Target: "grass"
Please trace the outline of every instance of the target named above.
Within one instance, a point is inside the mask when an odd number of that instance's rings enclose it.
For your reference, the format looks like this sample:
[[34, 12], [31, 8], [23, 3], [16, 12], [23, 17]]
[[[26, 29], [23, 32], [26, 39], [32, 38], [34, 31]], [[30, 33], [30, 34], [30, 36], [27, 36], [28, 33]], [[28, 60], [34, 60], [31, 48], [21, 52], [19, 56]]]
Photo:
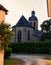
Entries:
[[8, 58], [10, 59], [6, 59], [5, 58], [4, 65], [19, 65], [17, 64], [22, 65], [24, 64], [24, 61], [21, 59], [17, 58]]

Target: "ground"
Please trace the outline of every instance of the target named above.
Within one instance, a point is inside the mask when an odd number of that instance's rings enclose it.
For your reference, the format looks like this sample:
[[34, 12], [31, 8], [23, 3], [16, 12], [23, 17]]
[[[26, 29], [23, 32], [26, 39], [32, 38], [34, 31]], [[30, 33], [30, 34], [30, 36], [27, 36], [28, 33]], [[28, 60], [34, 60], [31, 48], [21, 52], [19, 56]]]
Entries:
[[[33, 55], [23, 55], [13, 54], [9, 57], [12, 58], [8, 61], [9, 60], [5, 60], [7, 61], [5, 65], [51, 65], [51, 55], [35, 55], [37, 54]], [[8, 64], [11, 62], [13, 64]], [[19, 58], [21, 59], [16, 59]]]

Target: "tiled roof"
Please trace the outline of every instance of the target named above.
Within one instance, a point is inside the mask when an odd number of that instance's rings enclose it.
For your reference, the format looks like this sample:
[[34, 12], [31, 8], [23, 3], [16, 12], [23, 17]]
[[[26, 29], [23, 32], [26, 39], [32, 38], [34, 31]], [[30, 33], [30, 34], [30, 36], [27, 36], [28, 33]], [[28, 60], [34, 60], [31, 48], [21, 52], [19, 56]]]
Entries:
[[7, 15], [8, 10], [3, 6], [0, 4], [0, 10], [6, 11], [5, 12]]
[[15, 26], [13, 26], [14, 28], [16, 26], [17, 27], [23, 26], [27, 27], [31, 27], [30, 23], [26, 20], [26, 18], [22, 15], [18, 22]]

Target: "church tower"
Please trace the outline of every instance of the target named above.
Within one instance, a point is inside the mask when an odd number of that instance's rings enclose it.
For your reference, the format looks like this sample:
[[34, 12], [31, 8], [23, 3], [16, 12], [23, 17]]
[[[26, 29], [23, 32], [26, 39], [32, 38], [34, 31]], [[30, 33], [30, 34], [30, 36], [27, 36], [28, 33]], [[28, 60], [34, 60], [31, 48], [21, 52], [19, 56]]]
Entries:
[[29, 22], [31, 25], [33, 29], [38, 30], [38, 20], [36, 16], [35, 15], [35, 11], [32, 11], [31, 13], [31, 17], [29, 17]]

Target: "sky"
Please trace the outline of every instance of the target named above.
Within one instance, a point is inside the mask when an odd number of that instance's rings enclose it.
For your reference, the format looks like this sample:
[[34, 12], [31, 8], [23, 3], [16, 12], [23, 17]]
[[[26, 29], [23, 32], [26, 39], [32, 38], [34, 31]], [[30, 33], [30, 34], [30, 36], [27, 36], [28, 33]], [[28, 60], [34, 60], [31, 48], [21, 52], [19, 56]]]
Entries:
[[34, 10], [35, 12], [35, 14], [38, 19], [38, 23], [39, 31], [41, 29], [40, 26], [44, 20], [50, 19], [49, 18], [47, 14], [47, 0], [0, 0], [0, 4], [1, 4], [9, 11], [8, 14], [9, 15], [6, 15], [5, 23], [6, 22], [10, 24], [12, 25], [10, 26], [14, 26], [18, 21], [23, 14], [27, 20], [28, 20], [28, 19], [31, 15], [31, 11]]

